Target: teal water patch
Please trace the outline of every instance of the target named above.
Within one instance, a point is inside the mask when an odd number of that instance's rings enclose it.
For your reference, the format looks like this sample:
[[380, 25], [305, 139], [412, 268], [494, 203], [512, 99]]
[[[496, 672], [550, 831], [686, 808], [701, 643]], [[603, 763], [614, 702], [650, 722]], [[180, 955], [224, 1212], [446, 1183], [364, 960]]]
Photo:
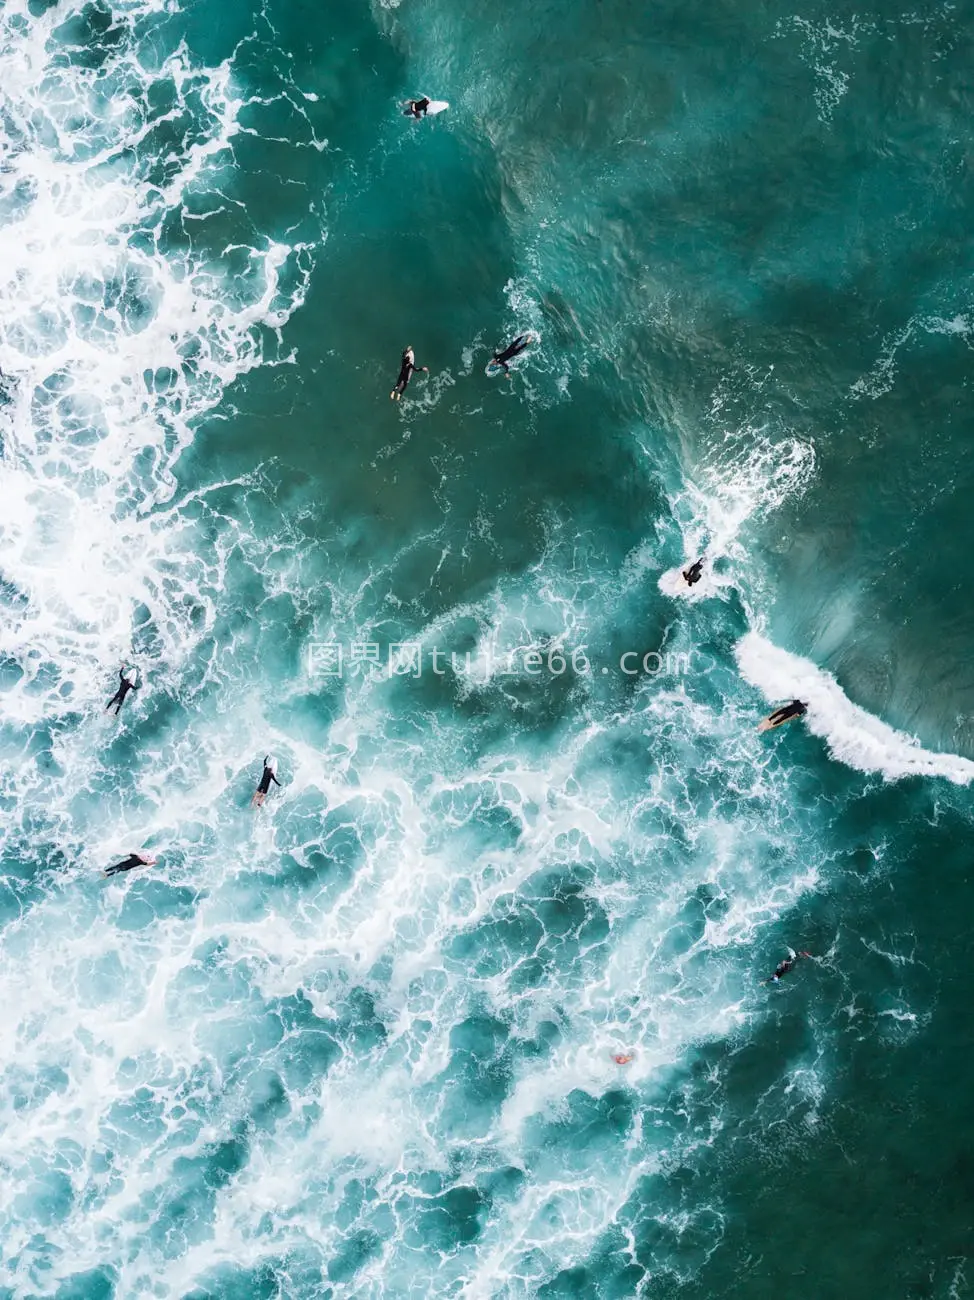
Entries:
[[[941, 6], [884, 14], [534, 5], [507, 15], [449, 4], [49, 7], [12, 0], [0, 15], [2, 512], [0, 988], [9, 1010], [0, 1028], [1, 1290], [27, 1296], [769, 1296], [795, 1284], [845, 1300], [882, 1289], [954, 1300], [967, 1294], [964, 919], [968, 912], [964, 450], [967, 14]], [[539, 335], [508, 379], [483, 374], [494, 349], [530, 328]], [[792, 693], [809, 700], [806, 722], [759, 737], [757, 719]], [[115, 721], [103, 708], [132, 658], [145, 682]], [[435, 120], [407, 121], [400, 101], [423, 91], [451, 102]], [[407, 342], [424, 366], [399, 405], [388, 399]], [[257, 812], [249, 804], [269, 752], [282, 780]], [[160, 862], [105, 881], [101, 869], [142, 848]], [[761, 985], [790, 947], [811, 953], [776, 987]], [[700, 554], [704, 577], [689, 590], [679, 570]]]

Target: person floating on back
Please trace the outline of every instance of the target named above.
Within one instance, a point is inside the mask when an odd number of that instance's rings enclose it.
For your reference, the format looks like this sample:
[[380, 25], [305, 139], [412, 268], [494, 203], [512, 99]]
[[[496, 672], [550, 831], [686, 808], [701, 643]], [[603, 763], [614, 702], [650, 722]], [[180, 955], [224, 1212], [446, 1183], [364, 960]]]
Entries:
[[799, 700], [793, 700], [790, 704], [776, 709], [758, 725], [758, 731], [765, 731], [776, 728], [793, 719], [804, 715], [807, 711], [807, 705]]
[[400, 400], [414, 372], [421, 371], [428, 373], [428, 368], [415, 365], [413, 346], [408, 345], [402, 355], [400, 372], [395, 386], [390, 395], [391, 400]]
[[695, 561], [688, 569], [683, 571], [682, 575], [688, 586], [692, 586], [700, 580], [702, 575], [703, 560], [702, 558]]
[[762, 981], [762, 984], [778, 983], [782, 977], [793, 970], [799, 959], [812, 957], [810, 953], [806, 951], [796, 952], [789, 948], [789, 957], [779, 962], [772, 976], [767, 979]]
[[431, 102], [429, 97], [424, 96], [419, 99], [406, 101], [403, 110], [403, 115], [407, 116], [411, 116], [418, 119], [424, 117]]
[[119, 673], [120, 685], [116, 693], [106, 707], [106, 712], [110, 710], [117, 703], [116, 712], [117, 717], [128, 693], [140, 689], [138, 678], [138, 670], [134, 667], [123, 666]]
[[252, 800], [252, 806], [259, 807], [263, 804], [270, 787], [272, 781], [280, 788], [281, 784], [276, 777], [277, 761], [273, 755], [267, 755], [264, 760], [262, 776], [260, 782]]
[[503, 350], [494, 354], [490, 365], [501, 367], [510, 378], [510, 368], [507, 363], [526, 349], [533, 340], [535, 336], [530, 332], [519, 336]]
[[104, 873], [106, 877], [125, 872], [142, 865], [151, 866], [156, 864], [157, 859], [150, 855], [142, 853], [132, 853], [128, 858], [106, 869]]

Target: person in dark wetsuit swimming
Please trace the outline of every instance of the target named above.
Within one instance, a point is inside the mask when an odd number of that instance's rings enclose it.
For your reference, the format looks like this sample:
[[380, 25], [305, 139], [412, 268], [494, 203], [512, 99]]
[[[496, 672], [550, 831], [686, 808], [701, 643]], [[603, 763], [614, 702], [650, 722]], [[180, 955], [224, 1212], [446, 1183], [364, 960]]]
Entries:
[[789, 704], [779, 708], [772, 712], [759, 726], [759, 730], [766, 730], [773, 729], [793, 719], [804, 715], [807, 711], [807, 705], [798, 700], [794, 700]]
[[507, 363], [526, 349], [533, 340], [534, 336], [529, 332], [518, 337], [502, 351], [494, 354], [491, 364], [502, 368], [510, 378], [510, 368]]
[[155, 865], [157, 859], [150, 855], [139, 853], [133, 853], [126, 859], [108, 868], [104, 873], [106, 877], [125, 872], [142, 865], [148, 866]]
[[417, 100], [410, 100], [406, 102], [403, 112], [404, 116], [411, 116], [418, 119], [425, 116], [430, 103], [430, 98], [424, 96]]
[[120, 685], [118, 690], [106, 707], [106, 711], [110, 710], [112, 706], [117, 704], [116, 717], [120, 711], [128, 692], [140, 689], [137, 668], [123, 666], [119, 673]]
[[252, 800], [252, 806], [260, 807], [264, 801], [269, 790], [272, 781], [280, 788], [281, 784], [276, 777], [277, 760], [273, 755], [265, 755], [262, 777]]
[[424, 366], [420, 367], [415, 364], [413, 347], [409, 344], [402, 355], [400, 372], [394, 389], [390, 394], [391, 400], [400, 400], [414, 372], [421, 371], [428, 373], [428, 368]]
[[812, 957], [810, 953], [806, 951], [797, 953], [793, 950], [789, 949], [789, 957], [779, 962], [772, 976], [762, 982], [763, 984], [778, 983], [781, 978], [792, 970], [800, 959]]
[[688, 569], [683, 571], [682, 575], [688, 586], [692, 586], [700, 580], [702, 575], [703, 559], [697, 559]]

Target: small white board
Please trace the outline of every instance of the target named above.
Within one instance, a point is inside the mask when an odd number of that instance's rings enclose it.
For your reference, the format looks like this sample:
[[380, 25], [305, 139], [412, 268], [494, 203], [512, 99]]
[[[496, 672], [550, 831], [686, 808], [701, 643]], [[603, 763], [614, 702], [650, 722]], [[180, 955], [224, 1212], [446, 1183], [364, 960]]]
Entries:
[[450, 105], [447, 101], [431, 100], [426, 109], [426, 116], [433, 116], [442, 112], [448, 109]]

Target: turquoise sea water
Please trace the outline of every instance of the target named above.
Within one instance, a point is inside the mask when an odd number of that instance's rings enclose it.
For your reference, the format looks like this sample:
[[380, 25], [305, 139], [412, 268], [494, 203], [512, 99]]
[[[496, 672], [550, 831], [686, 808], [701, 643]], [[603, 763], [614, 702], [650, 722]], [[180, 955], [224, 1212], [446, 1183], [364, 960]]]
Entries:
[[[963, 1299], [974, 1285], [968, 971], [974, 723], [969, 486], [974, 16], [969, 5], [534, 4], [502, 10], [477, 0], [59, 3], [7, 0], [0, 12], [0, 866], [0, 1297], [674, 1298]], [[484, 374], [492, 351], [529, 328], [541, 336], [506, 380]], [[756, 720], [794, 694], [810, 703], [806, 722], [759, 737]], [[145, 677], [116, 724], [102, 713], [123, 661]], [[398, 406], [388, 398], [406, 344], [426, 367]], [[398, 104], [422, 92], [451, 102], [436, 120], [407, 121]], [[248, 804], [268, 752], [283, 783], [258, 814]], [[791, 946], [814, 954], [776, 989], [759, 984]], [[158, 866], [105, 881], [102, 868], [144, 846]], [[688, 594], [678, 569], [700, 554], [705, 579]]]

